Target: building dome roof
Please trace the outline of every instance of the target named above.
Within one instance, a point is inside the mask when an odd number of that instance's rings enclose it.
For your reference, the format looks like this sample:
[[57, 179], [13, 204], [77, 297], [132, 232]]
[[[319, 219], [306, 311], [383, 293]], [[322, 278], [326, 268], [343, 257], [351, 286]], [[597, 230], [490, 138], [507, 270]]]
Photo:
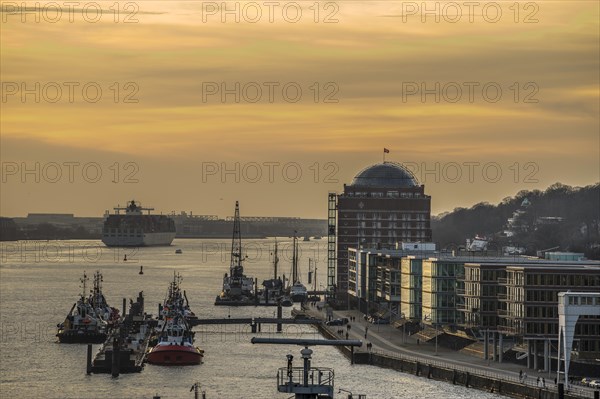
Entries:
[[355, 176], [350, 186], [386, 187], [384, 188], [399, 188], [414, 187], [419, 185], [417, 180], [411, 171], [399, 163], [387, 162], [372, 165], [364, 169]]

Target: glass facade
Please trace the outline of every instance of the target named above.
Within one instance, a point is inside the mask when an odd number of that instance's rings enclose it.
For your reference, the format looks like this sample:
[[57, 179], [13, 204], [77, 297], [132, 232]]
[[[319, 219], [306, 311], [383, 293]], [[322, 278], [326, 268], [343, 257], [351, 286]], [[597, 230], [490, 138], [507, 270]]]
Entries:
[[431, 258], [423, 260], [422, 265], [423, 276], [422, 279], [422, 320], [427, 323], [434, 324], [462, 324], [462, 313], [457, 309], [463, 306], [463, 297], [458, 294], [464, 290], [464, 262], [442, 259]]
[[421, 320], [422, 316], [421, 310], [422, 306], [422, 259], [414, 257], [404, 257], [401, 261], [401, 292], [400, 296], [401, 300], [401, 307], [400, 311], [404, 314], [407, 319], [416, 320]]

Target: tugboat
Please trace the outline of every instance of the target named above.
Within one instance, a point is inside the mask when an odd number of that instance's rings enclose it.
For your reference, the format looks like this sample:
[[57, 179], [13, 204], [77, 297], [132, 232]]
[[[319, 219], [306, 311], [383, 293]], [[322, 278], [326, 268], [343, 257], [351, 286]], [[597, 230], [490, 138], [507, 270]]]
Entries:
[[244, 274], [241, 238], [240, 221], [239, 206], [239, 202], [236, 200], [235, 209], [234, 223], [231, 252], [230, 270], [229, 275], [226, 272], [223, 279], [223, 288], [221, 294], [216, 298], [215, 305], [229, 305], [233, 306], [251, 302], [255, 297], [253, 277], [249, 277]]
[[174, 272], [173, 277], [173, 281], [170, 283], [164, 303], [160, 308], [159, 321], [168, 318], [170, 314], [181, 313], [186, 321], [195, 320], [198, 318], [190, 308], [186, 293], [187, 292], [181, 290], [181, 283], [183, 279], [179, 273]]
[[94, 273], [93, 289], [89, 298], [89, 302], [97, 316], [105, 322], [111, 327], [119, 318], [119, 310], [108, 305], [108, 304], [102, 292], [102, 287], [103, 277], [99, 270]]
[[154, 339], [156, 343], [146, 356], [146, 361], [151, 364], [164, 365], [195, 365], [201, 363], [204, 351], [193, 345], [194, 339], [194, 335], [188, 322], [196, 318], [195, 314], [190, 309], [185, 292], [182, 293], [180, 286], [182, 279], [179, 274], [174, 273], [173, 282], [170, 283], [167, 296], [163, 304], [160, 308], [158, 326], [159, 334]]
[[181, 313], [175, 313], [165, 319], [157, 344], [150, 350], [146, 357], [147, 362], [151, 364], [162, 365], [196, 365], [201, 363], [203, 356], [203, 351], [193, 345], [194, 334]]
[[[81, 279], [82, 287], [82, 293], [78, 301], [73, 305], [64, 322], [57, 325], [58, 331], [56, 335], [61, 343], [101, 343], [105, 341], [107, 337], [108, 320], [118, 317], [118, 313], [115, 315], [114, 309], [107, 306], [101, 291], [100, 280], [101, 282], [101, 276], [98, 271], [95, 276], [93, 295], [86, 298], [88, 277], [85, 273]], [[95, 311], [96, 306], [101, 313], [102, 317]]]
[[293, 247], [292, 270], [292, 280], [293, 284], [290, 288], [290, 297], [293, 302], [299, 302], [301, 303], [307, 301], [308, 293], [306, 287], [301, 283], [299, 279], [298, 266], [298, 244], [296, 235], [294, 233], [293, 242]]

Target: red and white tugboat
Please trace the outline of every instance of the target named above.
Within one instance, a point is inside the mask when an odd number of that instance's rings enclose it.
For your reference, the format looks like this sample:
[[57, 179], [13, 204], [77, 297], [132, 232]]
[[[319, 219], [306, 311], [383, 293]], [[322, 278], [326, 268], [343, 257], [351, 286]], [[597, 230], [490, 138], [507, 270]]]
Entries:
[[162, 365], [195, 365], [201, 363], [203, 356], [203, 351], [193, 345], [194, 341], [194, 333], [187, 321], [197, 318], [190, 309], [185, 293], [181, 291], [180, 284], [182, 279], [179, 274], [174, 274], [174, 278], [172, 283], [170, 283], [167, 295], [159, 315], [158, 328], [159, 332], [156, 345], [150, 350], [146, 356], [146, 361], [151, 364]]
[[201, 363], [203, 356], [203, 351], [193, 345], [194, 334], [191, 330], [181, 314], [177, 314], [172, 318], [168, 318], [163, 325], [163, 329], [160, 334], [158, 343], [149, 351], [146, 357], [147, 362], [151, 364], [162, 365], [196, 365]]

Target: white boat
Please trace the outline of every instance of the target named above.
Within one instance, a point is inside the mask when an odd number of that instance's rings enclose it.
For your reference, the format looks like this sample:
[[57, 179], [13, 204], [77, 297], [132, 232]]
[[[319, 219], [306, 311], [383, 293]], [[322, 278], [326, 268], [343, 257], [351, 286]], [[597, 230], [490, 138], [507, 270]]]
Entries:
[[293, 242], [292, 272], [292, 277], [293, 285], [290, 287], [289, 294], [290, 299], [294, 302], [303, 302], [307, 300], [308, 295], [306, 287], [301, 283], [299, 279], [298, 266], [298, 244], [296, 235], [294, 233]]
[[290, 289], [290, 296], [292, 301], [295, 302], [305, 302], [308, 296], [307, 289], [300, 281], [295, 282]]

